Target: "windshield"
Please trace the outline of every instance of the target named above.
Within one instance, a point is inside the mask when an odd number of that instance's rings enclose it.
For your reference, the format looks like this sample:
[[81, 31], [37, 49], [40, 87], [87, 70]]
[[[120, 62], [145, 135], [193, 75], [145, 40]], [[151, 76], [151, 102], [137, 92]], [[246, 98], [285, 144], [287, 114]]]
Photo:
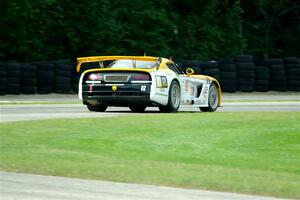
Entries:
[[157, 63], [155, 62], [150, 61], [146, 61], [128, 60], [116, 60], [112, 62], [107, 68], [129, 68], [146, 69], [150, 69], [156, 67]]

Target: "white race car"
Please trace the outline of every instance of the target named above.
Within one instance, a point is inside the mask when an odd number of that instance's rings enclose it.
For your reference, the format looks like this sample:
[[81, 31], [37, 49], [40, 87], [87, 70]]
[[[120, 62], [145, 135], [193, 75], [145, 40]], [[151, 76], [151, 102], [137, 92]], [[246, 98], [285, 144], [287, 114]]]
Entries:
[[199, 107], [201, 111], [212, 112], [216, 110], [221, 104], [221, 88], [219, 82], [215, 79], [211, 77], [202, 75], [195, 75], [193, 70], [189, 68], [184, 72], [179, 68], [177, 64], [170, 60], [165, 58], [144, 56], [97, 56], [93, 57], [86, 57], [78, 58], [77, 70], [79, 73], [83, 63], [96, 64], [93, 68], [82, 72], [79, 82], [79, 97], [90, 111], [95, 111], [104, 112], [108, 106], [128, 106], [134, 112], [143, 112], [149, 106], [158, 106], [161, 112], [176, 112], [181, 105]]

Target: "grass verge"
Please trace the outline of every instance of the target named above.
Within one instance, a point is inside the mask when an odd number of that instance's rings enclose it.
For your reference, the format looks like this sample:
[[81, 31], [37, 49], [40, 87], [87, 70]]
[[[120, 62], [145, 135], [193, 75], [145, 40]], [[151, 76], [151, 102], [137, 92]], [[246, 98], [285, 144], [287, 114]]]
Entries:
[[300, 140], [299, 113], [279, 113], [186, 113], [106, 118], [72, 119], [6, 123], [1, 124], [0, 143], [0, 171], [20, 172], [103, 180], [160, 185], [234, 192], [292, 198], [300, 198]]

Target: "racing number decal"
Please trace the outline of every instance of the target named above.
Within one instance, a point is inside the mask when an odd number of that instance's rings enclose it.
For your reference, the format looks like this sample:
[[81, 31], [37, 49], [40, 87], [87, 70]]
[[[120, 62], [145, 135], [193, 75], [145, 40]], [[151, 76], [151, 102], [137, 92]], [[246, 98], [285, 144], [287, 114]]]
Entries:
[[146, 86], [144, 85], [141, 86], [141, 91], [146, 91]]

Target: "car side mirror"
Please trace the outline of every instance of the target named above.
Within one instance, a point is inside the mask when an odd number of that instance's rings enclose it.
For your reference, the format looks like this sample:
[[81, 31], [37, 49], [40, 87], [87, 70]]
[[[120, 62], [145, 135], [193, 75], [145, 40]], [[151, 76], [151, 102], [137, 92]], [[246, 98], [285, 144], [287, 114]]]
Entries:
[[189, 76], [195, 73], [193, 69], [191, 68], [187, 68], [186, 70], [186, 74]]

